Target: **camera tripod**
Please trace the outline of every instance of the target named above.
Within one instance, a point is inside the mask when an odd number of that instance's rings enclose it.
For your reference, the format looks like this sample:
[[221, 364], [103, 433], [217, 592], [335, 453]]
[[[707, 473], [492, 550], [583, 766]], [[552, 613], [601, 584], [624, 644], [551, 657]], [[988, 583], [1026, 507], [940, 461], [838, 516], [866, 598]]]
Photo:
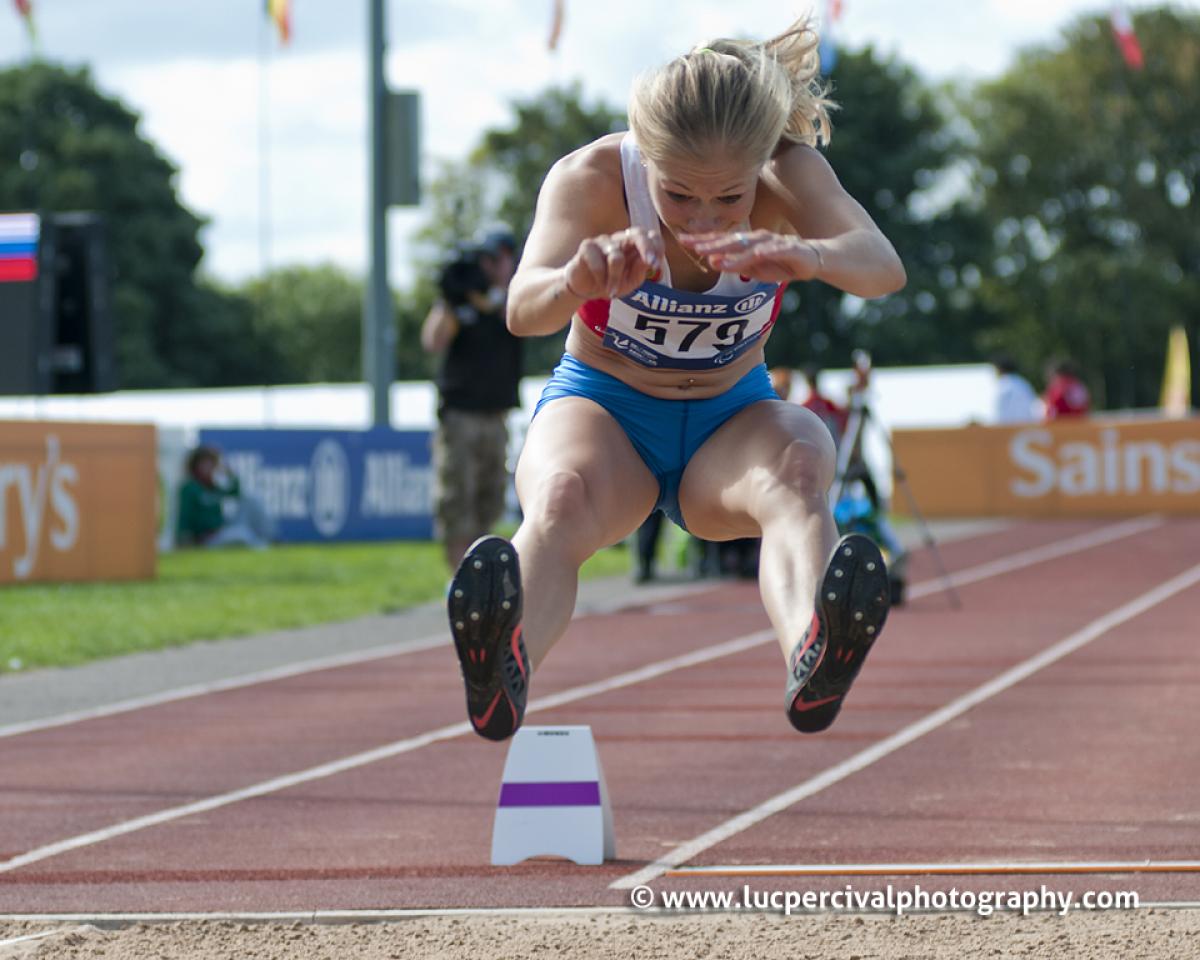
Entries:
[[[845, 433], [839, 444], [835, 479], [830, 492], [830, 507], [836, 509], [848, 482], [862, 481], [876, 513], [880, 511], [881, 503], [874, 481], [862, 455], [862, 444], [865, 427], [873, 417], [861, 391], [856, 389], [851, 395], [851, 405]], [[915, 500], [905, 472], [896, 457], [890, 434], [884, 428], [883, 432], [892, 458], [893, 474], [921, 534], [923, 545], [928, 548], [938, 570], [945, 591], [954, 609], [961, 609], [962, 604], [943, 562], [935, 540], [929, 527]]]

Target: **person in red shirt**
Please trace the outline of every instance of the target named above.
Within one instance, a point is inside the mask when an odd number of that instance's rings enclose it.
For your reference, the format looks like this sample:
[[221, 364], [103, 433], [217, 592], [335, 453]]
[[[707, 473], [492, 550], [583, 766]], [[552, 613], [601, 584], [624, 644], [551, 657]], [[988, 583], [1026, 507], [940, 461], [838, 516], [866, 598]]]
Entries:
[[1088, 415], [1090, 409], [1090, 395], [1086, 386], [1080, 378], [1076, 369], [1070, 361], [1058, 361], [1050, 367], [1048, 381], [1043, 397], [1045, 411], [1044, 416], [1047, 421]]
[[836, 444], [839, 444], [848, 424], [848, 411], [820, 393], [818, 383], [821, 367], [813, 362], [804, 367], [803, 372], [809, 387], [809, 396], [800, 404], [815, 413], [828, 428]]

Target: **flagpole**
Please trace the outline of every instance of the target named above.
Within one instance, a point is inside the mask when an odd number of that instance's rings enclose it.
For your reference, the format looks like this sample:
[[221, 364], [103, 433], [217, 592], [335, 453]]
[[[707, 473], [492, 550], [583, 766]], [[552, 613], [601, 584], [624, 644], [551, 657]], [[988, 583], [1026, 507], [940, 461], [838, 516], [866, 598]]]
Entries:
[[33, 13], [30, 0], [14, 0], [14, 5], [17, 13], [24, 22], [29, 44], [29, 60], [31, 64], [39, 60], [39, 47], [37, 33], [33, 18]]
[[259, 17], [259, 84], [257, 137], [258, 155], [258, 230], [260, 289], [255, 308], [258, 315], [259, 329], [264, 329], [268, 300], [270, 295], [271, 233], [269, 116], [270, 112], [269, 79], [271, 35], [272, 24], [269, 17]]
[[[1115, 72], [1115, 92], [1118, 99], [1118, 112], [1121, 130], [1127, 135], [1118, 141], [1124, 145], [1133, 141], [1129, 130], [1135, 110], [1134, 95], [1128, 74], [1133, 70], [1143, 68], [1130, 62], [1126, 40], [1117, 35], [1115, 13], [1118, 9], [1123, 10], [1123, 4], [1117, 4], [1109, 17], [1109, 25], [1116, 43], [1119, 61]], [[1127, 356], [1132, 356], [1132, 342], [1128, 331], [1130, 327], [1131, 303], [1128, 271], [1134, 267], [1135, 251], [1127, 248], [1124, 258], [1125, 263], [1118, 272], [1118, 289], [1120, 318], [1118, 338], [1122, 352]], [[1119, 407], [1126, 409], [1137, 406], [1137, 388], [1133, 366], [1126, 362], [1121, 368], [1119, 380], [1114, 386], [1120, 391]], [[1124, 179], [1120, 186], [1123, 207], [1127, 208], [1134, 166], [1129, 156], [1123, 156]], [[1133, 25], [1126, 12], [1122, 21], [1124, 30], [1133, 31]], [[1117, 406], [1111, 397], [1105, 397], [1107, 406]], [[1101, 383], [1107, 379], [1102, 369], [1100, 375]]]

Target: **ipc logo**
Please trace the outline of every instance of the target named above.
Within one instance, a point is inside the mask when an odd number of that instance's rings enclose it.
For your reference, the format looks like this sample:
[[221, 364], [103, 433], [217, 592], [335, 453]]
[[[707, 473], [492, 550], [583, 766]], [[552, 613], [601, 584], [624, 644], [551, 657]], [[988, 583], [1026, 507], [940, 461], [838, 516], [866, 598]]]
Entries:
[[745, 297], [736, 303], [733, 308], [734, 312], [740, 314], [749, 313], [759, 308], [768, 298], [768, 294], [762, 292], [758, 292]]
[[340, 444], [335, 440], [327, 438], [318, 443], [310, 463], [311, 489], [311, 513], [314, 526], [323, 537], [335, 537], [344, 527], [348, 512], [350, 495], [350, 473], [347, 458]]

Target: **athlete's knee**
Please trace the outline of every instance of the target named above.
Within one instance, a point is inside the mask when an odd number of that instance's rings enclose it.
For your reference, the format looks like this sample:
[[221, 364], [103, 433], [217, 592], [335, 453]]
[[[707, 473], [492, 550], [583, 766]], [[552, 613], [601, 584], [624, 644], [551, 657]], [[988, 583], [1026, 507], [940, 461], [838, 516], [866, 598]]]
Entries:
[[836, 467], [835, 456], [832, 445], [806, 439], [794, 439], [784, 447], [769, 470], [765, 472], [765, 494], [770, 497], [798, 498], [805, 501], [824, 501]]
[[592, 510], [586, 482], [580, 474], [574, 471], [556, 470], [541, 477], [534, 486], [532, 502], [523, 506], [527, 519], [559, 531], [577, 531], [593, 523]]

